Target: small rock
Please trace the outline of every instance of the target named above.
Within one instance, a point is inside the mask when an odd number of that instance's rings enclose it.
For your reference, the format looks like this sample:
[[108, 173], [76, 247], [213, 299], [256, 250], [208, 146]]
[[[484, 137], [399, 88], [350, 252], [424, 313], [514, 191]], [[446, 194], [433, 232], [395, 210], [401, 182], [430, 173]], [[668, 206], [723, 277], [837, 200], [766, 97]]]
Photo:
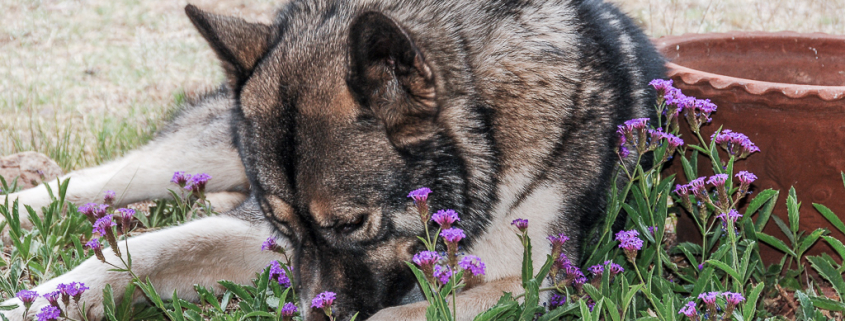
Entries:
[[31, 151], [27, 151], [2, 157], [0, 157], [0, 174], [10, 186], [15, 179], [18, 178], [18, 185], [23, 189], [35, 187], [45, 181], [49, 181], [55, 179], [63, 174], [61, 167], [47, 156], [41, 153]]

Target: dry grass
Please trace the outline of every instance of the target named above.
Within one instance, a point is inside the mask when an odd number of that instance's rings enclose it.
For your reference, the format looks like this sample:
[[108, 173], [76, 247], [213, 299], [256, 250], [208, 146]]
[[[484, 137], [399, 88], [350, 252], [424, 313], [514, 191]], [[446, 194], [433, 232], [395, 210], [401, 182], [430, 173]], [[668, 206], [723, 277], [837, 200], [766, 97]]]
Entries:
[[[36, 150], [52, 156], [67, 170], [88, 166], [113, 158], [147, 140], [183, 93], [212, 88], [221, 81], [222, 75], [211, 52], [184, 16], [182, 9], [186, 1], [88, 0], [0, 0], [0, 100], [0, 155], [26, 150]], [[845, 0], [612, 0], [633, 16], [651, 36], [695, 32], [722, 32], [732, 30], [788, 30], [845, 34]], [[251, 20], [270, 21], [274, 0], [201, 0], [194, 3], [208, 10], [245, 17]]]

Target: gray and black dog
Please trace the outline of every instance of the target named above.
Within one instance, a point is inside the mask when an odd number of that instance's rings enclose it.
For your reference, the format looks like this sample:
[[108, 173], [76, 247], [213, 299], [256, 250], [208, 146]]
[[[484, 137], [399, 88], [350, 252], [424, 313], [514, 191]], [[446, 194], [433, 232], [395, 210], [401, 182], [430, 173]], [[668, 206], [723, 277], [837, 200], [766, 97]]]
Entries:
[[[281, 7], [272, 26], [208, 13], [189, 5], [185, 12], [221, 60], [228, 79], [221, 89], [190, 104], [150, 144], [111, 163], [72, 173], [68, 199], [79, 203], [93, 201], [106, 189], [121, 191], [121, 204], [165, 196], [173, 171], [208, 172], [213, 178], [206, 189], [217, 193], [210, 198], [218, 209], [237, 207], [223, 214], [130, 239], [135, 273], [151, 279], [160, 293], [178, 292], [181, 298], [191, 299], [193, 283], [213, 287], [220, 278], [245, 283], [277, 256], [259, 249], [263, 240], [275, 233], [292, 252], [303, 308], [321, 290], [337, 292], [335, 315], [344, 320], [354, 314], [374, 320], [422, 320], [426, 306], [405, 263], [422, 247], [417, 238], [424, 230], [407, 192], [425, 186], [434, 190], [429, 199], [432, 209], [455, 209], [462, 217], [457, 225], [468, 234], [460, 246], [488, 264], [484, 281], [463, 289], [457, 298], [458, 320], [468, 320], [493, 305], [503, 292], [520, 292], [521, 245], [509, 223], [516, 218], [530, 219], [529, 236], [540, 241], [550, 234], [564, 233], [572, 238], [564, 252], [576, 261], [585, 233], [601, 216], [617, 159], [615, 127], [628, 119], [650, 117], [655, 94], [646, 87], [651, 79], [664, 77], [663, 61], [646, 37], [618, 8], [598, 0], [452, 0], [295, 0]], [[92, 287], [83, 298], [89, 306], [89, 318], [102, 318], [101, 289], [108, 283], [121, 294], [129, 278], [92, 258], [77, 268], [36, 288], [41, 294], [52, 290], [60, 282], [81, 281]], [[44, 187], [9, 195], [37, 207], [48, 200]], [[534, 262], [543, 262], [549, 251], [548, 246], [534, 246]], [[306, 320], [323, 320], [322, 311], [305, 311]], [[6, 318], [20, 319], [22, 311], [10, 311]]]

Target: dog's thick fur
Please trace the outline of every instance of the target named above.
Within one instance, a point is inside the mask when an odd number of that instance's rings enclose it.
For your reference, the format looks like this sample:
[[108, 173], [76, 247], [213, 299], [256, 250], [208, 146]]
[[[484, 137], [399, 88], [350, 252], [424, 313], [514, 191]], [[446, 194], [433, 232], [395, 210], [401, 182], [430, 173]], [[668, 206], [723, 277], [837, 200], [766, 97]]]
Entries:
[[[170, 175], [176, 170], [211, 173], [210, 191], [231, 193], [212, 196], [212, 202], [221, 209], [246, 200], [237, 208], [224, 214], [130, 239], [136, 274], [151, 279], [161, 294], [178, 291], [181, 298], [191, 298], [193, 283], [212, 287], [219, 278], [245, 282], [276, 257], [259, 251], [260, 243], [275, 231], [292, 251], [303, 307], [320, 291], [337, 291], [336, 315], [345, 320], [357, 311], [374, 320], [424, 319], [425, 305], [404, 262], [422, 248], [416, 238], [424, 229], [406, 193], [424, 185], [435, 191], [429, 199], [433, 209], [450, 208], [461, 213], [460, 227], [468, 233], [461, 246], [487, 263], [486, 281], [464, 288], [457, 298], [458, 319], [466, 320], [494, 304], [503, 291], [520, 292], [519, 274], [522, 248], [509, 223], [516, 218], [529, 218], [531, 238], [542, 241], [549, 234], [564, 233], [572, 238], [564, 252], [576, 261], [585, 231], [603, 214], [605, 197], [617, 159], [614, 153], [615, 126], [630, 118], [647, 117], [655, 95], [646, 89], [648, 80], [663, 77], [662, 60], [644, 35], [615, 7], [597, 0], [541, 1], [519, 0], [407, 0], [371, 1], [309, 0], [285, 4], [272, 25], [255, 24], [186, 7], [187, 15], [219, 56], [228, 78], [222, 89], [188, 106], [152, 143], [112, 163], [70, 174], [69, 199], [76, 202], [94, 201], [106, 188], [121, 192], [121, 203], [165, 196]], [[85, 296], [91, 318], [102, 317], [101, 290], [108, 282], [121, 294], [128, 278], [92, 258], [72, 271], [35, 288], [42, 294], [52, 290], [59, 282], [82, 281], [92, 287]], [[43, 186], [9, 196], [39, 206], [47, 200]], [[549, 248], [535, 245], [532, 257], [542, 263]], [[306, 311], [307, 320], [323, 319], [321, 310]], [[5, 313], [9, 319], [20, 319], [21, 310]]]

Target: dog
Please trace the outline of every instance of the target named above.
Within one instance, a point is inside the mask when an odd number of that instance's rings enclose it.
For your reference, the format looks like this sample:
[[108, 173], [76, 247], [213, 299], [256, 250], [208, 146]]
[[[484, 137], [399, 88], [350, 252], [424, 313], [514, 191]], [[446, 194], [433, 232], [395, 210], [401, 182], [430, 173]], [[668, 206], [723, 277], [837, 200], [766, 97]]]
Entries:
[[[433, 190], [428, 202], [433, 209], [455, 209], [461, 216], [457, 225], [468, 235], [459, 245], [488, 264], [484, 282], [462, 289], [456, 301], [459, 320], [466, 320], [494, 305], [503, 292], [521, 293], [520, 271], [522, 247], [509, 223], [516, 218], [530, 219], [529, 236], [538, 242], [551, 234], [563, 233], [571, 238], [563, 252], [577, 262], [586, 231], [603, 216], [605, 200], [617, 163], [615, 127], [630, 118], [652, 117], [655, 93], [647, 89], [649, 80], [664, 77], [663, 59], [636, 25], [613, 5], [597, 0], [542, 1], [520, 0], [353, 0], [294, 0], [280, 8], [271, 26], [210, 13], [188, 4], [185, 12], [219, 58], [227, 79], [220, 89], [188, 104], [152, 142], [114, 162], [69, 174], [68, 200], [78, 203], [94, 201], [107, 189], [120, 193], [118, 205], [151, 198], [165, 198], [170, 176], [174, 171], [207, 172], [213, 177], [207, 188], [212, 206], [228, 212], [129, 239], [136, 275], [150, 278], [161, 294], [178, 292], [181, 299], [196, 299], [193, 284], [214, 287], [220, 278], [245, 283], [278, 255], [260, 251], [261, 241], [274, 234], [291, 253], [305, 320], [325, 320], [321, 310], [306, 308], [320, 291], [336, 291], [335, 316], [344, 321], [357, 312], [362, 320], [423, 320], [426, 305], [405, 262], [423, 248], [417, 238], [425, 230], [407, 193], [425, 185]], [[51, 291], [60, 283], [80, 280], [92, 288], [83, 295], [90, 319], [103, 317], [102, 290], [107, 283], [121, 294], [130, 278], [91, 258], [75, 269], [35, 288], [40, 293]], [[36, 206], [49, 201], [44, 187], [36, 188], [8, 196]], [[544, 262], [550, 248], [536, 245], [531, 255], [535, 262]], [[5, 313], [10, 320], [20, 320], [22, 309]], [[118, 260], [113, 251], [106, 250], [106, 260]], [[40, 299], [30, 312], [47, 303]]]

